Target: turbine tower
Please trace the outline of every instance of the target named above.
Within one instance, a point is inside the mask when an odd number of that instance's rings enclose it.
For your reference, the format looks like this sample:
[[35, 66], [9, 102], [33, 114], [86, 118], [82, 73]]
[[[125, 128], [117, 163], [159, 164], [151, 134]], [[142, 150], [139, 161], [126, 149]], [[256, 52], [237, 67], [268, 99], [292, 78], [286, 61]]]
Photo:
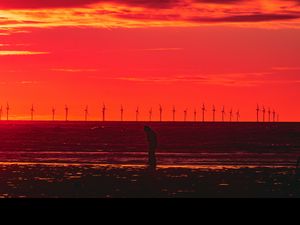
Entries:
[[152, 116], [153, 112], [152, 107], [149, 111], [149, 119], [150, 123], [152, 120]]
[[69, 111], [69, 109], [67, 105], [65, 105], [65, 121], [68, 121]]
[[103, 123], [105, 121], [106, 117], [105, 118], [106, 114], [106, 111], [107, 109], [105, 104], [103, 102], [102, 111], [102, 117]]
[[161, 105], [159, 106], [160, 118], [160, 122], [162, 122], [162, 114], [163, 110]]
[[259, 122], [259, 113], [260, 109], [258, 103], [257, 105], [257, 109], [256, 107], [257, 115], [257, 122]]
[[136, 112], [136, 122], [140, 121], [139, 120], [139, 107], [137, 107]]
[[124, 111], [123, 105], [121, 105], [121, 110], [120, 108], [121, 116], [121, 121], [123, 121]]
[[213, 116], [213, 122], [215, 122], [215, 117], [216, 109], [214, 104], [213, 106], [213, 110], [212, 108]]
[[236, 114], [237, 118], [237, 122], [239, 122], [240, 116], [240, 111], [238, 110]]
[[277, 112], [277, 122], [279, 122], [279, 114]]
[[222, 122], [226, 121], [225, 120], [225, 107], [223, 105], [222, 112]]
[[1, 104], [0, 111], [0, 122], [2, 119], [3, 108]]
[[262, 111], [263, 115], [263, 122], [265, 122], [265, 116], [266, 110], [264, 106], [263, 107]]
[[88, 111], [88, 107], [87, 105], [84, 111], [85, 113], [85, 121], [89, 120], [88, 119], [89, 109]]
[[175, 106], [173, 106], [173, 111], [172, 109], [173, 117], [173, 122], [175, 122], [176, 110]]
[[206, 109], [204, 103], [202, 106], [202, 122], [205, 122], [205, 113]]
[[31, 112], [31, 121], [33, 121], [34, 113], [35, 109], [34, 111], [34, 107], [32, 103]]
[[184, 112], [184, 122], [186, 122], [187, 118], [187, 109], [185, 109]]
[[198, 121], [197, 120], [197, 109], [195, 107], [194, 112], [194, 122]]
[[269, 107], [268, 110], [268, 122], [271, 122], [271, 111]]
[[275, 122], [275, 118], [276, 114], [275, 110], [273, 110], [273, 122]]
[[230, 114], [230, 122], [232, 122], [233, 113], [233, 109], [231, 107]]
[[9, 113], [10, 107], [8, 103], [7, 104], [6, 108], [6, 112], [7, 122], [9, 119]]
[[55, 116], [56, 110], [53, 106], [52, 109], [52, 120], [54, 121], [55, 120]]

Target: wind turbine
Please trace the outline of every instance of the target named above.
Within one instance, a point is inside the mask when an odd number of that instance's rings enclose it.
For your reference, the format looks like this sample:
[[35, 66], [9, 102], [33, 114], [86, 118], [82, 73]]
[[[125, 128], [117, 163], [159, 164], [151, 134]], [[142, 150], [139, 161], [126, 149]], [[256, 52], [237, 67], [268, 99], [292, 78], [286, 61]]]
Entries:
[[65, 117], [66, 121], [68, 121], [69, 111], [69, 109], [67, 105], [65, 105]]
[[259, 113], [260, 109], [258, 103], [257, 105], [257, 109], [256, 107], [257, 115], [257, 122], [259, 122]]
[[264, 106], [263, 107], [262, 111], [263, 115], [263, 122], [265, 122], [265, 116], [266, 110]]
[[89, 120], [88, 119], [89, 109], [88, 111], [88, 107], [87, 105], [84, 111], [85, 113], [85, 121]]
[[1, 104], [0, 111], [0, 122], [2, 119], [3, 108]]
[[269, 107], [268, 110], [268, 121], [271, 122], [271, 111]]
[[275, 118], [276, 114], [275, 110], [273, 110], [273, 122], [275, 122]]
[[233, 113], [233, 109], [231, 107], [230, 114], [230, 122], [232, 122]]
[[194, 112], [194, 122], [198, 121], [197, 120], [197, 109], [195, 107]]
[[139, 119], [139, 107], [137, 107], [136, 112], [136, 121], [140, 120]]
[[31, 112], [31, 121], [33, 121], [34, 112], [34, 110], [35, 112], [34, 107], [32, 103]]
[[236, 114], [237, 118], [237, 122], [239, 122], [240, 116], [240, 111], [238, 110]]
[[173, 111], [172, 109], [173, 117], [173, 122], [175, 122], [176, 110], [175, 106], [173, 106]]
[[153, 112], [152, 107], [149, 111], [149, 119], [150, 123], [152, 120], [152, 116]]
[[102, 111], [102, 117], [103, 123], [105, 121], [106, 111], [107, 109], [105, 104], [103, 102]]
[[163, 110], [161, 105], [159, 106], [160, 118], [160, 122], [162, 122], [162, 114]]
[[277, 122], [279, 122], [279, 114], [277, 112]]
[[213, 114], [213, 122], [215, 122], [215, 117], [216, 109], [214, 104], [213, 106], [213, 110], [212, 108]]
[[7, 122], [9, 119], [9, 113], [10, 107], [8, 103], [7, 102], [6, 110]]
[[121, 116], [121, 121], [123, 121], [124, 109], [122, 104], [121, 106], [121, 110], [120, 108]]
[[225, 111], [225, 107], [223, 105], [222, 112], [222, 119], [223, 123], [225, 120], [225, 113], [226, 115]]
[[55, 116], [56, 110], [53, 106], [52, 109], [52, 120], [54, 121], [55, 120]]
[[205, 122], [205, 113], [206, 109], [204, 103], [202, 106], [202, 122]]
[[186, 122], [187, 118], [187, 109], [185, 109], [184, 112], [184, 122]]

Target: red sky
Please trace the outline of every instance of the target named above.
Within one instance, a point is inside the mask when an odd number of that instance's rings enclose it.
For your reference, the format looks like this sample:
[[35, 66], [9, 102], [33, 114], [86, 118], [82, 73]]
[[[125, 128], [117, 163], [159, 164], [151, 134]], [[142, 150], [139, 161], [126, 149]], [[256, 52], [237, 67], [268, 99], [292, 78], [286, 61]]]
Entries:
[[172, 119], [172, 105], [177, 107], [177, 119], [182, 120], [184, 116], [183, 110], [188, 109], [188, 119], [193, 120], [193, 110], [197, 109], [200, 121], [200, 110], [204, 102], [208, 110], [207, 119], [212, 117], [211, 109], [213, 104], [217, 107], [217, 119], [221, 119], [220, 111], [224, 105], [228, 115], [230, 109], [241, 111], [241, 120], [250, 121], [256, 119], [255, 104], [276, 110], [280, 115], [280, 121], [300, 121], [300, 107], [298, 103], [300, 96], [300, 0], [164, 0], [39, 0], [0, 0], [0, 103], [5, 107], [8, 101], [11, 108], [11, 119], [29, 119], [31, 105], [35, 104], [35, 119], [50, 119], [52, 106], [57, 107], [57, 119], [63, 119], [65, 103], [70, 107], [70, 119], [79, 120], [84, 119], [84, 107], [89, 104], [90, 120], [99, 120], [102, 103], [106, 104], [108, 109], [107, 116], [109, 120], [118, 120], [120, 116], [120, 105], [124, 104], [126, 120], [134, 120], [135, 110], [139, 106], [141, 120], [148, 120], [148, 111], [152, 107], [154, 112], [153, 119], [158, 120], [159, 103], [164, 107], [164, 120]]

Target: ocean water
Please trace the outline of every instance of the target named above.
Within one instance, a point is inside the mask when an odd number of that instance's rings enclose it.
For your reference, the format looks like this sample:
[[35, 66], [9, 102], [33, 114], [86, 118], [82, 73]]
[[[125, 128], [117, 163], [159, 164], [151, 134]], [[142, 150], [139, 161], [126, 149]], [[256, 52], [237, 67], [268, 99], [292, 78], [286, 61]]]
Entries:
[[147, 143], [145, 134], [143, 130], [144, 125], [148, 125], [157, 133], [159, 145], [157, 152], [158, 165], [163, 166], [243, 166], [266, 167], [293, 167], [300, 156], [300, 123], [218, 123], [166, 122], [162, 123], [154, 122], [20, 122], [8, 122], [0, 121], [0, 163], [45, 163], [123, 165], [144, 165], [147, 161]]

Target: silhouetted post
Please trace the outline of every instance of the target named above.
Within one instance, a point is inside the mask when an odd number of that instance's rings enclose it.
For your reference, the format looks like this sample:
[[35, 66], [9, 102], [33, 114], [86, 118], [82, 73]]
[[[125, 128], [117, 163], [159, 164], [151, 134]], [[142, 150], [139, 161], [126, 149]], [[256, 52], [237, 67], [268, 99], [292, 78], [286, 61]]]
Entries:
[[159, 106], [160, 118], [160, 122], [162, 122], [162, 114], [163, 110], [161, 105]]
[[152, 120], [152, 116], [153, 112], [152, 107], [149, 111], [149, 119], [150, 123]]
[[232, 122], [233, 112], [232, 108], [230, 111], [230, 122]]
[[69, 109], [67, 105], [65, 105], [65, 120], [68, 121], [69, 111]]
[[240, 116], [240, 111], [238, 110], [236, 114], [237, 118], [237, 122], [239, 122]]
[[88, 106], [87, 105], [84, 111], [85, 113], [85, 121], [89, 120], [88, 119], [88, 112], [89, 114], [88, 110]]
[[2, 121], [2, 118], [3, 108], [1, 104], [0, 111], [0, 121]]
[[156, 169], [156, 156], [155, 154], [157, 146], [157, 136], [156, 134], [150, 127], [146, 126], [144, 128], [145, 133], [146, 132], [148, 144], [148, 163], [149, 169], [154, 170]]
[[222, 114], [222, 122], [226, 121], [225, 120], [225, 107], [223, 105]]
[[204, 104], [203, 103], [202, 110], [202, 122], [205, 122], [205, 113], [206, 109]]
[[256, 109], [257, 113], [257, 122], [259, 122], [259, 113], [260, 109], [258, 104]]
[[8, 103], [7, 102], [6, 110], [7, 122], [9, 119], [9, 113], [10, 107]]
[[121, 121], [123, 122], [124, 109], [122, 104], [121, 106], [121, 110], [120, 108], [121, 116]]
[[276, 113], [274, 109], [273, 112], [273, 122], [275, 122]]
[[176, 110], [175, 106], [173, 106], [173, 111], [172, 109], [173, 117], [173, 122], [175, 122]]
[[55, 121], [55, 116], [56, 110], [53, 106], [52, 111], [52, 120]]
[[263, 116], [263, 122], [265, 122], [265, 115], [266, 111], [264, 105], [262, 110]]
[[184, 112], [184, 122], [186, 122], [187, 118], [187, 109], [185, 109]]
[[136, 112], [136, 121], [140, 120], [139, 119], [139, 107], [137, 107]]
[[31, 121], [33, 121], [34, 113], [34, 106], [32, 104], [31, 111]]
[[102, 111], [102, 117], [103, 123], [105, 121], [106, 117], [106, 111], [107, 109], [105, 104], [103, 104]]
[[198, 121], [197, 120], [197, 111], [198, 110], [194, 109], [194, 122]]
[[268, 112], [268, 121], [271, 122], [271, 111], [269, 107]]
[[214, 104], [213, 106], [213, 110], [212, 108], [213, 114], [213, 122], [215, 122], [215, 117], [216, 109]]

